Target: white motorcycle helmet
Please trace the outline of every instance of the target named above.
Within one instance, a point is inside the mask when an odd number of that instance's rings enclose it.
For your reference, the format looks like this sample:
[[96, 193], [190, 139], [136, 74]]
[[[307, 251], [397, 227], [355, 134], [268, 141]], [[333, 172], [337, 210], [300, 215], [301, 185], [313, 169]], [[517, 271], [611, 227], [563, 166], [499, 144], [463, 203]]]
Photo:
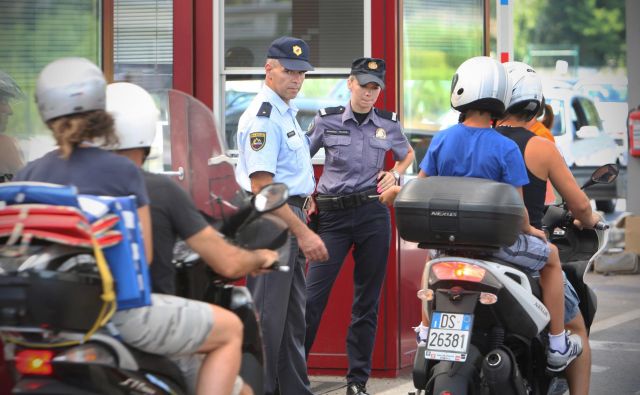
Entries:
[[95, 110], [105, 110], [106, 81], [102, 72], [97, 66], [87, 59], [75, 57], [60, 58], [50, 63], [40, 72], [36, 85], [36, 101], [42, 119], [46, 122], [61, 116], [75, 114]]
[[108, 147], [114, 149], [150, 148], [156, 133], [157, 124], [159, 117], [159, 111], [154, 100], [148, 92], [140, 86], [126, 82], [118, 82], [107, 85], [107, 102], [106, 109], [113, 116], [115, 123], [115, 131], [119, 141], [118, 147]]
[[540, 78], [532, 67], [522, 62], [506, 62], [504, 66], [509, 76], [511, 87], [511, 99], [507, 106], [507, 112], [513, 114], [524, 113], [531, 119], [536, 115], [541, 105], [543, 94], [542, 82]]
[[511, 93], [507, 74], [502, 64], [492, 58], [484, 56], [479, 56], [468, 59], [459, 66], [452, 80], [451, 91], [451, 107], [463, 113], [469, 110], [480, 110], [490, 112], [496, 117], [501, 117], [505, 110], [506, 104], [510, 99]]

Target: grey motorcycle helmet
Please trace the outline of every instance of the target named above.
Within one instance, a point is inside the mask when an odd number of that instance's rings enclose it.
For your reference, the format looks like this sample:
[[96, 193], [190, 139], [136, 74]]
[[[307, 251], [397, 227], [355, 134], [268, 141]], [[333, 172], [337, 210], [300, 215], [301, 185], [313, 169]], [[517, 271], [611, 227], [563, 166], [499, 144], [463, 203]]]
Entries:
[[0, 99], [13, 99], [18, 100], [23, 99], [24, 95], [22, 91], [18, 85], [12, 77], [4, 71], [0, 70]]
[[106, 80], [101, 70], [93, 63], [85, 58], [73, 57], [68, 57], [55, 60], [47, 65], [39, 74], [36, 85], [36, 101], [42, 119], [46, 122], [64, 115], [70, 115], [95, 110], [106, 110]]
[[452, 80], [450, 101], [452, 108], [463, 113], [469, 110], [478, 110], [490, 112], [494, 117], [501, 117], [505, 111], [506, 105], [510, 101], [511, 93], [508, 77], [505, 69], [501, 63], [487, 56], [479, 56], [468, 59], [459, 66]]
[[542, 81], [533, 68], [528, 64], [521, 62], [506, 62], [504, 66], [509, 77], [511, 88], [511, 99], [507, 106], [507, 112], [513, 114], [525, 113], [530, 119], [537, 114], [541, 106], [543, 94]]

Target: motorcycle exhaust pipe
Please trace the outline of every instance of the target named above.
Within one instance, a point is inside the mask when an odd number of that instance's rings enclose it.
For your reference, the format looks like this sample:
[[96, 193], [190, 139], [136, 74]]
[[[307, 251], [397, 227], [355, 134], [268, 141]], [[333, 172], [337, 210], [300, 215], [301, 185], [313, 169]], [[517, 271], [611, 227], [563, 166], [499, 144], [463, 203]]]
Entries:
[[497, 348], [487, 354], [482, 363], [482, 370], [485, 381], [489, 389], [490, 394], [518, 394], [522, 393], [519, 389], [524, 387], [520, 385], [516, 385], [516, 382], [521, 380], [515, 361], [510, 353], [503, 349]]

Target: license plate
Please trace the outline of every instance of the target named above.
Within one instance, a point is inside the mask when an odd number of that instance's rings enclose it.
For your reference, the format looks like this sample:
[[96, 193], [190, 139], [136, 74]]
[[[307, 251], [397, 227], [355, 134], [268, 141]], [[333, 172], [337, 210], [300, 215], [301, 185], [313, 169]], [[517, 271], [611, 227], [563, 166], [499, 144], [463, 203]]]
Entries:
[[432, 312], [431, 321], [425, 357], [428, 359], [461, 362], [466, 361], [470, 337], [473, 324], [473, 314], [459, 314], [440, 312]]

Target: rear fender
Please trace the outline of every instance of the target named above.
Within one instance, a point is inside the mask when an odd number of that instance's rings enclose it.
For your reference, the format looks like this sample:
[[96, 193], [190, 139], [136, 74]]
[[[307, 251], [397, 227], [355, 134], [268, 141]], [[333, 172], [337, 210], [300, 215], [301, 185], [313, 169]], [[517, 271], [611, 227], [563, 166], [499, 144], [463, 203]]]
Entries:
[[474, 393], [470, 390], [475, 382], [479, 382], [479, 372], [482, 356], [479, 351], [474, 345], [470, 345], [467, 359], [464, 363], [450, 362], [442, 361], [434, 365], [430, 372], [430, 376], [433, 381], [433, 394], [439, 394], [443, 392], [448, 392], [452, 394], [463, 394]]

